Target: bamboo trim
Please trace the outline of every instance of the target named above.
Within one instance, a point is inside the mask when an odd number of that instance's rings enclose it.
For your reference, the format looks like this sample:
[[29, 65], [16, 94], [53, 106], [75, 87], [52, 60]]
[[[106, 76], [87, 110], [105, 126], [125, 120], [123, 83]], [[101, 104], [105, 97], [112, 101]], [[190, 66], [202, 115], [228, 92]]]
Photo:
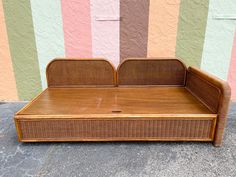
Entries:
[[15, 119], [14, 118], [15, 127], [16, 125], [16, 130], [18, 137], [18, 141], [21, 142], [22, 140], [22, 132], [19, 124], [19, 120]]
[[95, 120], [102, 119], [112, 119], [110, 120], [119, 119], [128, 119], [137, 120], [146, 120], [149, 118], [153, 118], [154, 120], [159, 119], [182, 120], [209, 120], [216, 119], [217, 115], [218, 114], [93, 114], [87, 115], [89, 114], [69, 115], [25, 115], [21, 114], [23, 115], [17, 115], [16, 114], [15, 119], [25, 120], [23, 119], [30, 120], [28, 119], [36, 120], [34, 119], [43, 120], [47, 119], [59, 120], [64, 118], [67, 119], [87, 119]]
[[148, 142], [157, 141], [169, 141], [176, 142], [180, 141], [193, 142], [199, 141], [206, 142], [212, 142], [213, 140], [209, 138], [204, 139], [188, 138], [190, 139], [180, 138], [176, 138], [170, 139], [166, 138], [135, 138], [129, 139], [125, 137], [126, 138], [108, 138], [100, 139], [102, 138], [94, 139], [83, 139], [75, 138], [67, 139], [69, 138], [55, 139], [51, 138], [43, 139], [22, 139], [21, 142], [100, 142], [117, 141], [124, 141], [122, 142], [129, 141], [150, 141]]

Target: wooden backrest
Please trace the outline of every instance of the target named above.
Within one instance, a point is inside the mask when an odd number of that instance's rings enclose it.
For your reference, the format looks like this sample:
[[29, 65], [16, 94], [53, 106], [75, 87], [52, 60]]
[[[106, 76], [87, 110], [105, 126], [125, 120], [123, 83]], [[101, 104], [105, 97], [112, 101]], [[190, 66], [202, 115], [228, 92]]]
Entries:
[[116, 84], [116, 73], [114, 68], [111, 64], [111, 63], [106, 60], [102, 59], [55, 59], [48, 64], [46, 71], [47, 77], [48, 87], [75, 87], [92, 86], [96, 87], [97, 86], [115, 86]]
[[163, 58], [145, 58], [141, 59], [127, 59], [121, 63], [118, 67], [117, 74], [117, 80], [118, 86], [127, 85], [171, 85], [184, 86], [185, 82], [186, 72], [186, 67], [181, 61], [177, 59]]

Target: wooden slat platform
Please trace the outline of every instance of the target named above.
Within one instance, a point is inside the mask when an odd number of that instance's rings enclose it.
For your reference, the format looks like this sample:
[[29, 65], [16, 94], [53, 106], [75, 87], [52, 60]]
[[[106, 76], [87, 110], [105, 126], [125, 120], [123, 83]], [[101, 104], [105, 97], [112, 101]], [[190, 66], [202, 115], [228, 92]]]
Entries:
[[18, 115], [82, 115], [87, 114], [91, 115], [102, 114], [167, 114], [169, 115], [174, 114], [183, 114], [186, 116], [193, 116], [197, 114], [213, 114], [210, 110], [189, 93], [184, 87], [157, 87], [133, 88], [115, 87], [113, 88], [48, 88], [30, 104], [24, 109], [19, 112]]

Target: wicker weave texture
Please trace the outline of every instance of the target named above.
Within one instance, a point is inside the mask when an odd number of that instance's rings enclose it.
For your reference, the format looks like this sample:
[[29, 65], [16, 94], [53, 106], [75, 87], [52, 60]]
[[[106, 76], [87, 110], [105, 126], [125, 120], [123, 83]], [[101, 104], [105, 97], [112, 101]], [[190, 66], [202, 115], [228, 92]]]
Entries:
[[148, 139], [153, 140], [157, 139], [170, 140], [191, 140], [195, 139], [204, 140], [212, 140], [213, 132], [214, 120], [163, 120], [159, 119], [145, 120], [103, 120], [81, 120], [71, 119], [69, 120], [55, 119], [37, 121], [33, 120], [26, 121], [26, 120], [18, 122], [22, 135], [22, 140], [33, 140], [42, 139], [46, 141], [47, 139], [60, 140], [66, 139], [69, 140], [84, 140], [95, 139], [100, 140], [104, 139], [117, 140]]
[[209, 83], [210, 82], [206, 80], [194, 73], [190, 72], [188, 72], [186, 86], [188, 90], [197, 97], [215, 113], [217, 113], [218, 109], [221, 92], [219, 88], [214, 85]]
[[176, 59], [148, 59], [150, 60], [144, 59], [128, 59], [121, 63], [117, 70], [117, 82], [119, 86], [126, 85], [178, 85], [183, 86], [185, 83], [186, 68], [184, 64], [180, 61]]
[[69, 87], [92, 86], [96, 86], [103, 85], [114, 86], [116, 81], [115, 80], [115, 72], [114, 68], [108, 61], [101, 59], [56, 59], [47, 65], [47, 76], [48, 86], [51, 87]]

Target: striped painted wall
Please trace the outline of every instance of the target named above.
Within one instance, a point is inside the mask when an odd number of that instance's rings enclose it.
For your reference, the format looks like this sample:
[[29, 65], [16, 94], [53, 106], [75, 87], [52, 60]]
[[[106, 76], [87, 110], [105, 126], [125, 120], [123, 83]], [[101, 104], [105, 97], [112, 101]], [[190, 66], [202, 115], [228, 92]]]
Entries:
[[179, 57], [188, 65], [193, 65], [211, 73], [229, 82], [232, 88], [232, 99], [236, 101], [236, 0], [230, 0], [225, 1], [219, 0], [141, 0], [105, 0], [101, 1], [91, 0], [78, 1], [64, 0], [53, 0], [49, 1], [45, 0], [36, 1], [32, 0], [25, 0], [21, 1], [15, 0], [0, 0], [0, 100], [27, 100], [31, 99], [43, 89], [47, 87], [46, 83], [45, 70], [47, 63], [55, 57], [74, 57], [83, 58], [98, 57], [106, 58], [112, 62], [116, 67], [124, 58], [131, 57]]

